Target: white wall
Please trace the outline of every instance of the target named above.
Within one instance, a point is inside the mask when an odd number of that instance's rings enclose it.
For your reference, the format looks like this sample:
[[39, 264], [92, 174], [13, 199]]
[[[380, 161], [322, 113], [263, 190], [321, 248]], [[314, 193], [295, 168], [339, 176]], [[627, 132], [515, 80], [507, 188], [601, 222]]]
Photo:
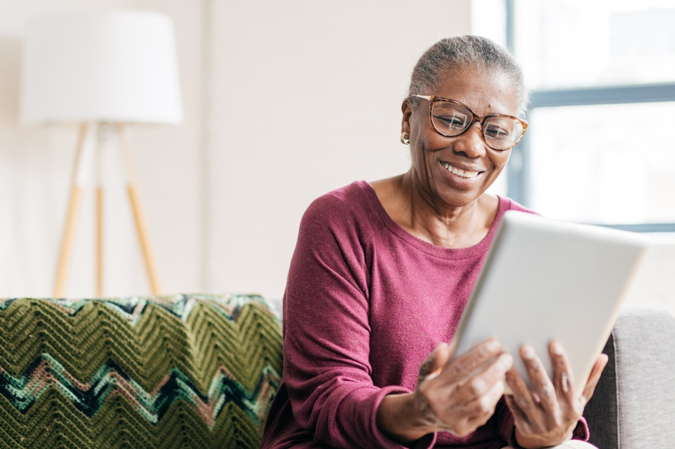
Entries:
[[431, 0], [413, 3], [405, 0], [338, 1], [288, 0], [281, 2], [258, 0], [215, 0], [213, 14], [212, 81], [209, 170], [211, 185], [208, 263], [210, 290], [257, 291], [274, 298], [281, 297], [301, 215], [314, 197], [358, 179], [374, 180], [404, 172], [409, 164], [408, 149], [399, 143], [401, 113], [400, 108], [414, 63], [424, 50], [440, 38], [470, 32], [469, 1]]
[[633, 284], [626, 299], [626, 303], [661, 308], [669, 311], [675, 316], [675, 234], [663, 233], [655, 233], [650, 235], [652, 243], [646, 253]]

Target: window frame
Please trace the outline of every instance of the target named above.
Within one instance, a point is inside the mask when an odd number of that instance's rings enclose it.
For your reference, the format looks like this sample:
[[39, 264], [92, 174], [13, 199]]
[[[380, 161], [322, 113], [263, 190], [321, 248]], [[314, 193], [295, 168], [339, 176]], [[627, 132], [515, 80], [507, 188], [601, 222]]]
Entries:
[[[644, 84], [590, 87], [566, 89], [534, 90], [530, 91], [530, 103], [528, 109], [528, 115], [537, 108], [575, 106], [669, 102], [675, 102], [675, 82], [670, 83]], [[531, 142], [527, 132], [518, 145], [512, 149], [511, 161], [507, 166], [507, 195], [528, 208], [530, 201], [530, 194]], [[631, 224], [602, 224], [602, 226], [638, 232], [675, 232], [675, 223], [635, 223]], [[504, 0], [506, 4], [506, 45], [510, 52], [515, 55], [515, 0]]]

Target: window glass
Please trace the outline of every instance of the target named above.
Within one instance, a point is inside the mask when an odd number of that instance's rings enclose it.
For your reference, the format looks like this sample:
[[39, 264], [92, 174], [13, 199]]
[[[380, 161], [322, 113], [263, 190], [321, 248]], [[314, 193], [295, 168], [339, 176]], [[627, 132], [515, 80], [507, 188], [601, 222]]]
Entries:
[[577, 221], [611, 224], [622, 224], [675, 222], [675, 102], [541, 108], [534, 109], [531, 118], [532, 125], [528, 131], [531, 143], [530, 168], [530, 207], [548, 217]]
[[571, 87], [675, 82], [675, 1], [669, 0], [561, 0], [515, 0], [515, 45], [517, 56], [523, 67], [527, 85], [532, 89], [549, 89]]

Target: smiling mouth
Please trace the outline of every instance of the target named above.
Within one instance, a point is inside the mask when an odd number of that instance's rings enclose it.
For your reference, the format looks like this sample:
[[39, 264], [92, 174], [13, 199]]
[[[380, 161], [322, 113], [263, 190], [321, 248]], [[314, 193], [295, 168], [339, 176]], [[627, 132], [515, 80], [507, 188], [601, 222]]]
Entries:
[[445, 162], [440, 161], [441, 165], [449, 172], [454, 174], [460, 177], [469, 179], [474, 178], [483, 172], [475, 171], [463, 170], [455, 167]]

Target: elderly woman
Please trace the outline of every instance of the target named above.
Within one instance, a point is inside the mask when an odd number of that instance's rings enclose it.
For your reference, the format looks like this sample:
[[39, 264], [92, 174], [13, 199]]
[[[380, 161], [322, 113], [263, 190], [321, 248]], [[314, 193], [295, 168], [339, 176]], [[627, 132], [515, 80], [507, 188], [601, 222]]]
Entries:
[[[528, 124], [518, 117], [524, 112], [527, 98], [520, 69], [509, 54], [486, 38], [466, 36], [440, 40], [423, 55], [414, 69], [408, 97], [402, 103], [402, 144], [410, 145], [411, 167], [405, 174], [374, 182], [357, 182], [327, 194], [314, 201], [303, 217], [284, 299], [284, 369], [282, 383], [269, 414], [262, 447], [274, 448], [346, 448], [459, 447], [475, 449], [560, 447], [592, 447], [572, 440], [586, 440], [589, 432], [581, 413], [599, 378], [607, 358], [599, 358], [583, 392], [572, 391], [572, 376], [563, 348], [553, 342], [549, 348], [555, 374], [549, 379], [532, 347], [524, 346], [520, 355], [526, 364], [532, 387], [528, 388], [513, 366], [512, 356], [503, 352], [498, 341], [486, 341], [450, 362], [453, 348], [449, 346], [501, 217], [508, 210], [527, 210], [511, 200], [485, 193], [505, 168], [512, 149], [522, 137]], [[503, 396], [507, 384], [513, 393]]]

